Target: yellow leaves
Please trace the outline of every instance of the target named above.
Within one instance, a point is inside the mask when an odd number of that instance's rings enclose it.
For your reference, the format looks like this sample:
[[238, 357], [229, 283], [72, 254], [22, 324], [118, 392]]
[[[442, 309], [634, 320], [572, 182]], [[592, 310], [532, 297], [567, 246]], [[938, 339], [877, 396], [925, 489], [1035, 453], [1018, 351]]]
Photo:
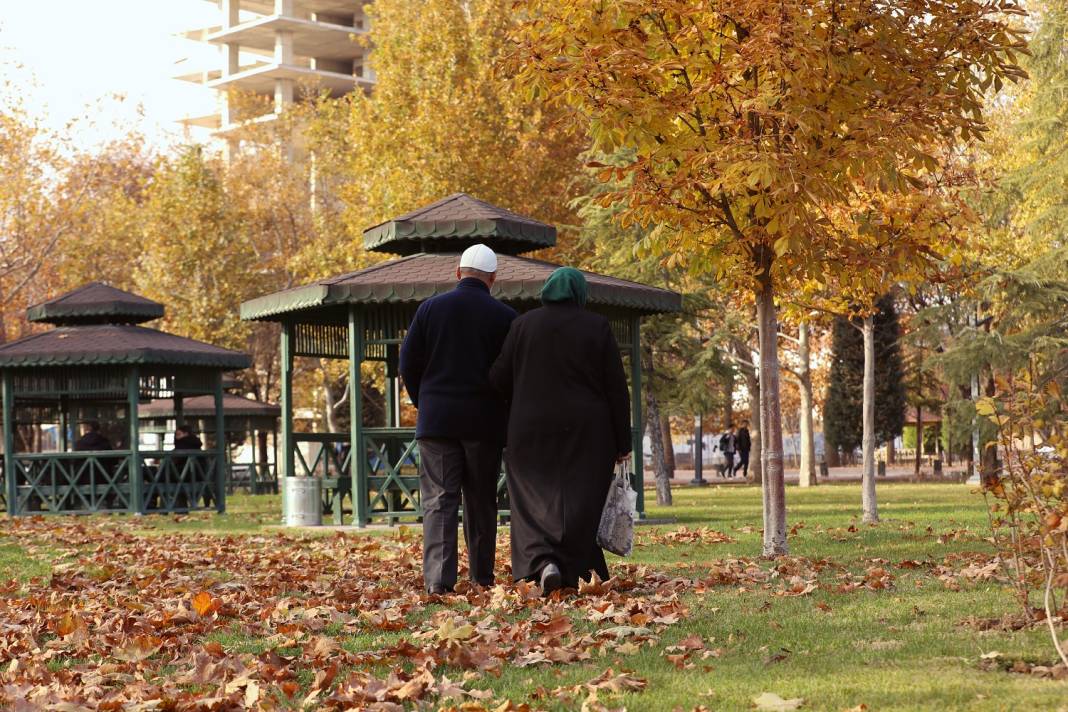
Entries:
[[468, 640], [474, 635], [475, 631], [473, 625], [467, 624], [457, 625], [456, 620], [452, 618], [446, 618], [435, 632], [437, 639], [449, 643], [457, 643]]
[[82, 638], [87, 630], [85, 621], [79, 614], [68, 612], [53, 623], [53, 629], [62, 639], [76, 634]]
[[768, 712], [788, 712], [799, 709], [804, 703], [804, 699], [800, 698], [785, 699], [774, 693], [768, 692], [764, 692], [753, 699], [753, 704], [756, 710]]
[[202, 591], [193, 597], [191, 602], [194, 609], [199, 616], [206, 616], [218, 610], [221, 606], [221, 602], [213, 598], [207, 591]]

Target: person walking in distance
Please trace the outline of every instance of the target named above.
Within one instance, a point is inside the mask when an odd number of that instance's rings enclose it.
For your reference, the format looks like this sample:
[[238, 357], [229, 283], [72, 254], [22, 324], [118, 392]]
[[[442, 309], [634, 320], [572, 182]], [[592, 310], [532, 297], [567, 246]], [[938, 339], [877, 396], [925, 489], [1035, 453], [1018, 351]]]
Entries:
[[735, 474], [742, 469], [744, 478], [748, 480], [748, 470], [751, 447], [751, 440], [750, 433], [748, 428], [749, 424], [747, 420], [743, 420], [736, 436], [736, 449], [738, 461], [735, 467]]
[[498, 264], [496, 255], [485, 245], [475, 244], [463, 252], [456, 273], [457, 287], [420, 304], [400, 351], [400, 375], [418, 414], [416, 432], [420, 456], [420, 490], [423, 513], [424, 550], [423, 569], [426, 591], [439, 595], [452, 590], [458, 578], [457, 543], [458, 514], [462, 496], [464, 509], [463, 526], [469, 557], [470, 579], [481, 586], [493, 585], [496, 537], [497, 483], [506, 431], [507, 405], [489, 384], [488, 373], [499, 353], [517, 312], [492, 297], [489, 291], [495, 281]]
[[719, 444], [725, 461], [724, 466], [724, 476], [729, 477], [734, 477], [734, 455], [736, 447], [736, 438], [733, 424], [728, 424], [727, 428], [721, 436]]

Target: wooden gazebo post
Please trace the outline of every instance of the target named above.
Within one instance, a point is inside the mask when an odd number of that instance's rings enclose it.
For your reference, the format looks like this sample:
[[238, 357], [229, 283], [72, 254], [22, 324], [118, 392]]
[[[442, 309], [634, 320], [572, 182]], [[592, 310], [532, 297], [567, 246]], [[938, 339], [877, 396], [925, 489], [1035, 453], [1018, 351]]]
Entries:
[[369, 497], [367, 477], [367, 459], [363, 439], [361, 369], [364, 351], [362, 315], [354, 304], [348, 307], [348, 352], [349, 374], [350, 429], [349, 469], [352, 480], [352, 491], [354, 518], [356, 526], [363, 527], [369, 523], [367, 508]]
[[225, 493], [228, 465], [228, 447], [225, 430], [222, 376], [222, 371], [215, 374], [214, 385], [215, 429], [216, 469], [216, 511], [221, 514], [225, 512]]
[[128, 509], [131, 514], [142, 515], [145, 511], [145, 494], [143, 490], [144, 483], [141, 473], [139, 450], [139, 426], [138, 409], [140, 398], [140, 381], [138, 368], [134, 367], [130, 370], [127, 380], [127, 398], [129, 443], [127, 448], [129, 452], [128, 467], [130, 486], [129, 505]]
[[4, 469], [6, 490], [6, 506], [9, 517], [14, 513], [17, 503], [17, 474], [15, 469], [14, 448], [14, 432], [15, 428], [14, 413], [13, 374], [7, 371], [0, 378], [0, 390], [2, 390], [4, 458]]

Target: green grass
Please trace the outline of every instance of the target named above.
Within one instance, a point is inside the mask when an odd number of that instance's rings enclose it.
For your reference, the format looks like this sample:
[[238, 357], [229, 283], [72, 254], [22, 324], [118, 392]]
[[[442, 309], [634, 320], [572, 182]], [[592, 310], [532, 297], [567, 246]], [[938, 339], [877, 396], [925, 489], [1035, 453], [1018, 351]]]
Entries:
[[[747, 710], [754, 697], [767, 690], [785, 698], [804, 697], [806, 710], [849, 710], [864, 704], [871, 710], [1068, 710], [1068, 684], [1024, 675], [980, 670], [979, 655], [996, 649], [1006, 658], [1051, 664], [1055, 658], [1046, 629], [982, 632], [963, 623], [968, 617], [993, 618], [1016, 612], [1016, 605], [1004, 584], [989, 580], [963, 584], [958, 592], [945, 587], [927, 568], [898, 568], [902, 561], [943, 563], [948, 555], [990, 554], [983, 500], [965, 485], [889, 484], [879, 484], [880, 525], [872, 527], [859, 523], [860, 491], [856, 484], [787, 490], [791, 555], [832, 562], [819, 579], [832, 585], [843, 574], [861, 575], [873, 565], [887, 569], [896, 578], [889, 590], [817, 591], [802, 597], [778, 597], [783, 581], [744, 587], [718, 586], [703, 593], [684, 595], [689, 617], [665, 630], [657, 642], [628, 656], [615, 653], [564, 666], [506, 667], [500, 677], [484, 676], [476, 685], [492, 689], [498, 698], [552, 710], [576, 709], [581, 703], [540, 696], [536, 691], [584, 683], [609, 668], [630, 671], [649, 682], [644, 692], [600, 697], [610, 708], [623, 704], [630, 710], [690, 710], [701, 704], [712, 710]], [[677, 524], [639, 528], [639, 545], [629, 561], [699, 581], [718, 560], [757, 557], [760, 552], [760, 492], [756, 487], [728, 487], [678, 490], [674, 507], [649, 507], [650, 517], [675, 517]], [[138, 528], [148, 535], [165, 532], [254, 533], [277, 521], [278, 497], [230, 497], [227, 515], [147, 518]], [[694, 662], [693, 669], [678, 670], [663, 655], [664, 648], [692, 634], [703, 636], [722, 656]], [[19, 548], [0, 536], [0, 569], [21, 580], [49, 573], [48, 561], [27, 558]], [[348, 633], [330, 630], [347, 650], [366, 650], [398, 643], [408, 632]], [[663, 536], [682, 527], [708, 527], [734, 537], [733, 544], [664, 543]], [[209, 637], [235, 653], [261, 653], [265, 642], [234, 629], [214, 631]], [[413, 630], [440, 606], [413, 615]], [[445, 669], [456, 680], [463, 671]], [[576, 631], [585, 625], [577, 611]], [[49, 662], [54, 670], [65, 664]]]

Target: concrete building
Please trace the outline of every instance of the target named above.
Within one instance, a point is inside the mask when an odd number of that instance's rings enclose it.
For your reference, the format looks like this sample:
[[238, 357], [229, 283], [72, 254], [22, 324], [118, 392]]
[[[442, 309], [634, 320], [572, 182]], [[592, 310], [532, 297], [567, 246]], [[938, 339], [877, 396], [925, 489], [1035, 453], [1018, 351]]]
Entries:
[[[210, 0], [220, 8], [220, 24], [183, 33], [186, 38], [219, 46], [221, 62], [218, 67], [183, 75], [179, 79], [195, 82], [218, 92], [219, 111], [208, 115], [186, 119], [185, 124], [212, 129], [220, 138], [247, 121], [269, 121], [276, 117], [286, 106], [307, 93], [314, 94], [325, 90], [337, 96], [359, 89], [368, 90], [374, 83], [373, 73], [366, 60], [368, 50], [358, 41], [368, 30], [368, 21], [362, 10], [363, 0]], [[241, 115], [239, 108], [246, 105], [230, 96], [231, 89], [262, 97], [266, 112], [258, 116]]]

